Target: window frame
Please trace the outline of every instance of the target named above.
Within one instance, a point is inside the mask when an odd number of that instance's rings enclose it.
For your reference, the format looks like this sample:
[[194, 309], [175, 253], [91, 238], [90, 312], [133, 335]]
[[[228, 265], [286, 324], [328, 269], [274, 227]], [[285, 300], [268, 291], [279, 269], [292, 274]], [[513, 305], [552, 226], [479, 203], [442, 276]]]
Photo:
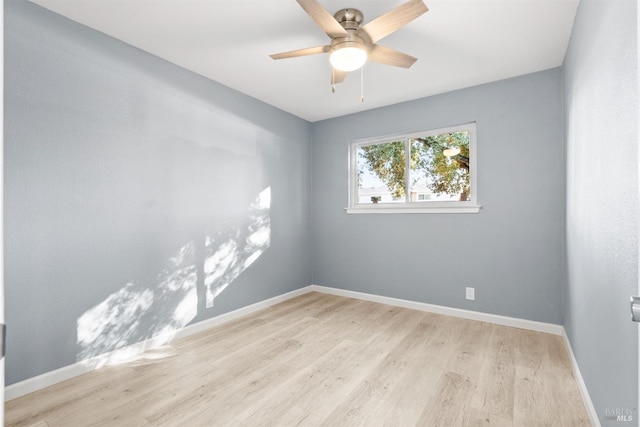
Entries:
[[[470, 122], [464, 124], [410, 133], [356, 140], [350, 142], [348, 159], [349, 205], [345, 210], [348, 214], [411, 213], [478, 213], [481, 207], [478, 203], [477, 168], [477, 147], [476, 122]], [[405, 198], [404, 202], [385, 203], [383, 202], [363, 204], [358, 203], [358, 148], [364, 146], [401, 141], [405, 143], [405, 173], [407, 178], [410, 171], [410, 156], [411, 140], [415, 138], [434, 136], [459, 131], [469, 131], [469, 155], [470, 169], [469, 174], [470, 200], [464, 201], [420, 201], [410, 202], [410, 179], [406, 179]]]

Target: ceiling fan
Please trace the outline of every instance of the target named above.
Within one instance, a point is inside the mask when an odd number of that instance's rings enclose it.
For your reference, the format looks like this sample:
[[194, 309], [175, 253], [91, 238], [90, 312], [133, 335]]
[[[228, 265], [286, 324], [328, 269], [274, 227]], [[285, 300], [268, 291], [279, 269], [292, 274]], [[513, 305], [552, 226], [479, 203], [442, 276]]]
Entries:
[[428, 11], [427, 7], [422, 0], [410, 0], [403, 4], [362, 26], [363, 15], [361, 11], [353, 8], [341, 9], [332, 16], [317, 0], [296, 0], [300, 5], [331, 39], [331, 44], [290, 51], [269, 55], [274, 60], [326, 53], [330, 53], [329, 59], [332, 66], [332, 83], [341, 83], [349, 72], [361, 68], [368, 59], [375, 62], [406, 68], [410, 68], [417, 59], [409, 55], [375, 43], [381, 39], [389, 35]]

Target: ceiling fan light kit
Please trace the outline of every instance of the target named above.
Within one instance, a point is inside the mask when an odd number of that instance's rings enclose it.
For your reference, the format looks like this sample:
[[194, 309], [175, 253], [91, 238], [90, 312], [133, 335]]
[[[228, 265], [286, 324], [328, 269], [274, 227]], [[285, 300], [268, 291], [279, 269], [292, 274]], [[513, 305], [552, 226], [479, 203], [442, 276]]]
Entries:
[[329, 52], [329, 60], [333, 68], [331, 79], [332, 85], [343, 82], [347, 72], [361, 69], [367, 60], [389, 65], [407, 68], [411, 67], [417, 59], [404, 53], [376, 44], [377, 41], [387, 36], [428, 11], [427, 7], [422, 0], [409, 0], [387, 13], [362, 26], [363, 16], [362, 12], [356, 9], [350, 8], [341, 9], [332, 16], [317, 0], [296, 0], [300, 5], [327, 35], [331, 40], [330, 45], [320, 46], [285, 52], [271, 55], [274, 60], [325, 53]]
[[346, 8], [340, 10], [334, 14], [335, 20], [345, 29], [347, 33], [346, 37], [334, 37], [331, 42], [329, 60], [332, 66], [337, 70], [347, 72], [354, 71], [360, 68], [365, 64], [368, 55], [367, 42], [361, 35], [356, 34], [363, 19], [363, 15], [361, 11], [351, 8]]
[[365, 63], [367, 59], [367, 52], [364, 46], [357, 42], [347, 41], [339, 44], [331, 48], [329, 59], [332, 66], [338, 70], [346, 72], [354, 71], [362, 67]]

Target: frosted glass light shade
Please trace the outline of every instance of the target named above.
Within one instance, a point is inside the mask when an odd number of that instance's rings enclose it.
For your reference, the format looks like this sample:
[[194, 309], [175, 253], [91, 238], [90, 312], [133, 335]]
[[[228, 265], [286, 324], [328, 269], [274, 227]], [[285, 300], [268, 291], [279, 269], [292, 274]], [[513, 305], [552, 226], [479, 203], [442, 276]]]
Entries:
[[363, 66], [367, 59], [367, 54], [365, 50], [357, 47], [349, 46], [336, 49], [331, 52], [329, 59], [333, 67], [341, 71], [348, 72], [356, 70]]

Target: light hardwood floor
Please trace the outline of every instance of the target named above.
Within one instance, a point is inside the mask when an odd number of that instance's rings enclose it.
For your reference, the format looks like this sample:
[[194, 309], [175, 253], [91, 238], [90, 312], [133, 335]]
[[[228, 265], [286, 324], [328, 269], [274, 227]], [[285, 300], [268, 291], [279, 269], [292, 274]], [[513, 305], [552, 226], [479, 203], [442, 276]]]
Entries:
[[530, 426], [590, 425], [571, 367], [563, 339], [557, 336], [312, 292], [212, 329], [171, 343], [136, 361], [94, 371], [6, 403], [7, 426], [241, 426], [459, 426]]

